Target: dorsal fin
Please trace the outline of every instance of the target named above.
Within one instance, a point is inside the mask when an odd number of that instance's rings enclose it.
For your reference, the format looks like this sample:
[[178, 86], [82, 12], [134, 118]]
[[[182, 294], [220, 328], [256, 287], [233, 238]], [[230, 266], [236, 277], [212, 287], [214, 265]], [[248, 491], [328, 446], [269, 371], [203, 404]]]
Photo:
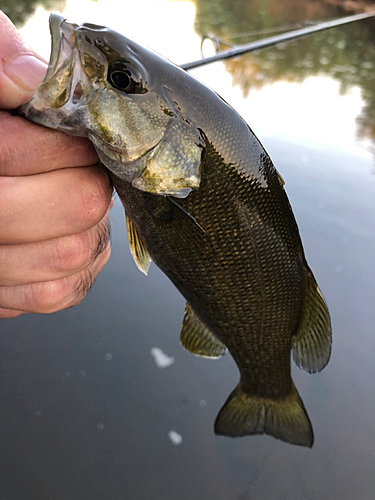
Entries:
[[151, 264], [152, 260], [148, 251], [142, 239], [141, 239], [135, 226], [129, 217], [125, 213], [126, 217], [126, 222], [128, 238], [130, 250], [136, 264], [139, 269], [146, 275]]
[[180, 336], [180, 340], [184, 348], [196, 355], [205, 357], [216, 358], [221, 357], [226, 351], [225, 345], [215, 337], [196, 315], [188, 303], [186, 303], [184, 319]]
[[308, 269], [304, 277], [304, 299], [302, 315], [298, 331], [292, 338], [293, 358], [297, 366], [311, 373], [317, 372], [323, 369], [329, 361], [331, 350], [332, 336], [330, 316], [328, 310], [325, 300], [319, 289], [312, 272]]
[[283, 178], [280, 173], [276, 170], [276, 173], [279, 179], [281, 186], [283, 187], [285, 186], [285, 182]]

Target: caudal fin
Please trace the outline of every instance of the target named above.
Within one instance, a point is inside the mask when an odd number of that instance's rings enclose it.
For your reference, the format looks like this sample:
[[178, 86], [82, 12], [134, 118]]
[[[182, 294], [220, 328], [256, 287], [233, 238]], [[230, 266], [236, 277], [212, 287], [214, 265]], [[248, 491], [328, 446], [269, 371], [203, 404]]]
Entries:
[[217, 416], [215, 423], [215, 434], [233, 437], [238, 437], [246, 435], [267, 434], [289, 443], [312, 448], [314, 439], [312, 426], [302, 401], [294, 385], [290, 394], [282, 399], [274, 400], [250, 395], [244, 392], [239, 384], [229, 397]]

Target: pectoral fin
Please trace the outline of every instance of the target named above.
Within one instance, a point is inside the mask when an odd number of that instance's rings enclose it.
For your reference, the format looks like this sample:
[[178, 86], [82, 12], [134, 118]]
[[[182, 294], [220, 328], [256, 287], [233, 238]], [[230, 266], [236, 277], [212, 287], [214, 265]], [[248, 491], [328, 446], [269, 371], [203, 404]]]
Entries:
[[221, 357], [226, 351], [226, 346], [213, 335], [196, 315], [188, 303], [186, 303], [184, 319], [180, 336], [180, 340], [184, 348], [196, 355], [205, 357], [216, 358]]
[[305, 276], [303, 311], [298, 331], [292, 339], [293, 359], [297, 365], [310, 373], [314, 373], [323, 369], [329, 361], [331, 350], [332, 336], [330, 316], [326, 303], [322, 295], [311, 271], [308, 269]]
[[139, 269], [146, 275], [151, 264], [152, 260], [146, 247], [139, 235], [137, 230], [135, 226], [129, 217], [125, 213], [126, 217], [126, 222], [128, 238], [130, 250], [136, 264]]

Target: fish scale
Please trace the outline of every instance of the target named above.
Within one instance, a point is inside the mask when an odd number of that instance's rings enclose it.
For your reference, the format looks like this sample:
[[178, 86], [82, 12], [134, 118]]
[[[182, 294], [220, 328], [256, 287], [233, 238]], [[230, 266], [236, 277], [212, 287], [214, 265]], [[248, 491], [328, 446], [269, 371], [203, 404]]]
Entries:
[[[147, 196], [133, 189], [130, 184], [122, 185], [115, 177], [113, 180], [127, 214], [134, 223], [154, 262], [165, 272], [212, 331], [227, 347], [240, 368], [243, 386], [257, 396], [270, 396], [290, 393], [292, 382], [290, 376], [290, 351], [292, 335], [297, 329], [302, 309], [301, 278], [301, 263], [295, 260], [290, 261], [289, 256], [280, 246], [280, 233], [289, 233], [289, 247], [299, 238], [295, 231], [294, 219], [277, 218], [272, 220], [275, 227], [270, 229], [261, 216], [267, 203], [263, 188], [259, 188], [259, 196], [254, 196], [254, 182], [243, 183], [232, 167], [233, 175], [228, 175], [231, 169], [221, 159], [213, 147], [207, 143], [202, 164], [202, 182], [199, 189], [178, 203], [194, 217], [207, 234], [198, 234], [196, 238], [180, 238], [185, 233], [179, 217], [176, 225], [171, 214], [170, 223], [160, 227], [158, 214], [154, 216], [154, 207], [147, 205]], [[244, 231], [235, 209], [239, 199], [243, 199], [248, 213], [257, 212], [251, 216], [253, 227]], [[218, 191], [217, 177], [226, 176], [225, 190]], [[259, 377], [259, 373], [268, 368], [271, 360], [273, 376]], [[220, 232], [210, 217], [212, 213], [216, 214]], [[213, 239], [215, 249], [209, 246], [206, 235]], [[240, 233], [241, 237], [233, 238], [233, 232]], [[146, 224], [143, 218], [146, 212], [149, 219]], [[159, 202], [166, 206], [167, 201], [163, 198]], [[171, 213], [175, 212], [175, 206], [170, 204]], [[175, 260], [176, 252], [183, 259]], [[260, 359], [255, 355], [259, 349], [261, 353]], [[215, 267], [212, 275], [207, 269]], [[229, 218], [222, 213], [232, 213]], [[172, 242], [167, 249], [165, 242]], [[194, 224], [188, 218], [186, 224]], [[164, 243], [162, 249], [158, 240]], [[289, 222], [290, 229], [284, 227]], [[266, 243], [268, 252], [263, 248]], [[141, 221], [137, 223], [142, 212]]]
[[[187, 300], [180, 338], [182, 345], [194, 354], [207, 357], [220, 357], [228, 350], [239, 368], [240, 381], [218, 414], [214, 427], [217, 434], [233, 437], [256, 434], [267, 434], [293, 444], [312, 447], [313, 430], [307, 413], [291, 377], [291, 351], [298, 366], [310, 372], [320, 371], [329, 361], [331, 346], [331, 325], [327, 306], [306, 261], [297, 226], [281, 178], [257, 137], [237, 113], [216, 94], [186, 72], [150, 50], [107, 28], [88, 24], [74, 24], [53, 13], [50, 19], [52, 38], [52, 55], [46, 78], [30, 102], [22, 106], [18, 112], [32, 121], [76, 135], [87, 136], [93, 143], [103, 164], [107, 167], [125, 210], [130, 249], [137, 265], [146, 274], [152, 260], [166, 274]], [[58, 68], [63, 68], [64, 80], [59, 79]]]

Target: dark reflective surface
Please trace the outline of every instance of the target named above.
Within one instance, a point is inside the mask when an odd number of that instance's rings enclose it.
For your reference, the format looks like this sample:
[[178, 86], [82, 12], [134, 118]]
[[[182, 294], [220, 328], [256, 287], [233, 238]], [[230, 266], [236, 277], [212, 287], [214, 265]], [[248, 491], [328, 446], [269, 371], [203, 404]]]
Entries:
[[[375, 242], [375, 183], [373, 158], [368, 142], [355, 143], [356, 119], [372, 85], [374, 70], [369, 68], [361, 83], [362, 105], [356, 92], [340, 98], [319, 80], [310, 80], [307, 94], [298, 94], [307, 82], [297, 86], [266, 87], [260, 92], [252, 91], [244, 102], [236, 89], [224, 88], [227, 77], [221, 64], [195, 73], [237, 107], [260, 138], [286, 182], [286, 188], [298, 222], [308, 260], [331, 308], [334, 338], [332, 360], [321, 374], [311, 376], [294, 367], [293, 376], [314, 424], [315, 442], [313, 450], [300, 449], [264, 436], [230, 440], [213, 436], [212, 424], [219, 408], [238, 380], [238, 371], [229, 355], [218, 361], [196, 358], [181, 347], [178, 339], [185, 301], [154, 265], [146, 279], [135, 267], [127, 247], [123, 211], [118, 201], [112, 211], [113, 256], [84, 302], [73, 309], [48, 316], [33, 315], [0, 322], [0, 441], [0, 499], [18, 500], [28, 498], [51, 499], [184, 499], [201, 498], [216, 500], [270, 499], [287, 500], [338, 498], [346, 500], [372, 498], [375, 485], [373, 472], [374, 426], [375, 334], [374, 250]], [[150, 352], [155, 346], [174, 359], [174, 363], [161, 370]], [[358, 28], [357, 40], [366, 52], [370, 48], [365, 29]], [[174, 430], [183, 440], [174, 445], [169, 435]], [[370, 112], [367, 126], [375, 127]], [[307, 60], [301, 48], [300, 64]], [[359, 64], [344, 51], [353, 66]], [[280, 50], [273, 49], [275, 59]]]

